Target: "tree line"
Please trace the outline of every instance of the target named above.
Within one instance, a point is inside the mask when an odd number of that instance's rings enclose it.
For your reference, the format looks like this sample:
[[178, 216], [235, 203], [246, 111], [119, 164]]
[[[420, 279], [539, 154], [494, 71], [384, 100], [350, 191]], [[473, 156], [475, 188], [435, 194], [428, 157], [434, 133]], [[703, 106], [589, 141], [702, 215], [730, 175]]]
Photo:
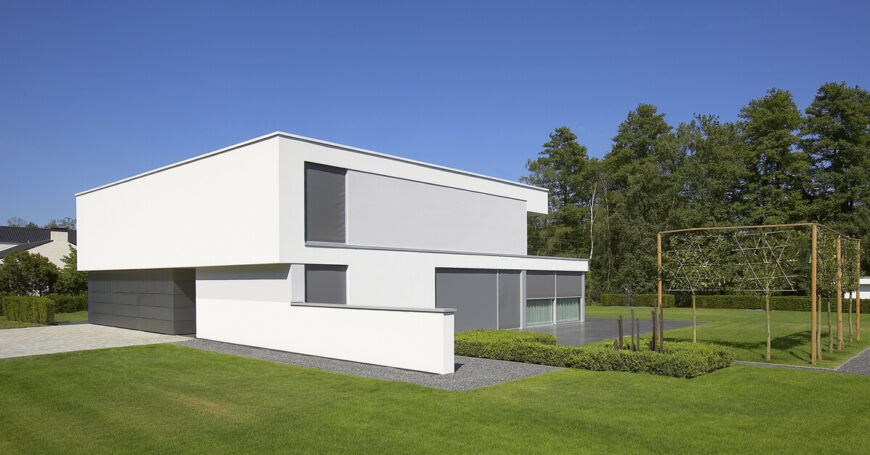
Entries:
[[[535, 160], [528, 160], [526, 182], [550, 190], [550, 214], [529, 216], [529, 254], [590, 257], [589, 291], [593, 299], [607, 292], [654, 292], [656, 284], [656, 232], [689, 227], [819, 222], [851, 236], [866, 236], [870, 228], [870, 92], [844, 82], [822, 84], [811, 104], [801, 112], [789, 91], [772, 88], [763, 97], [749, 101], [740, 111], [736, 122], [722, 122], [717, 115], [699, 114], [673, 128], [653, 104], [639, 104], [619, 126], [610, 151], [601, 160], [591, 156], [568, 126], [555, 129]], [[862, 270], [866, 272], [870, 263], [869, 238], [862, 243]]]

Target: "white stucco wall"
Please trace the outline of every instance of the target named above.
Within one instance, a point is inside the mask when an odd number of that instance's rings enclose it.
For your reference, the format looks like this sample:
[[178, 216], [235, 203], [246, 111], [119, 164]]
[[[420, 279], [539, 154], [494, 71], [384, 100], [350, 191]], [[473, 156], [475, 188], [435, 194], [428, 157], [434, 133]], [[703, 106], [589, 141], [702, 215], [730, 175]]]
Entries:
[[348, 171], [346, 179], [347, 209], [347, 243], [355, 245], [512, 254], [524, 254], [526, 250], [527, 211], [525, 201], [358, 171]]
[[291, 281], [289, 265], [266, 265], [268, 266], [201, 268], [197, 269], [196, 302], [197, 320], [197, 337], [212, 340], [421, 371], [443, 374], [452, 373], [454, 368], [453, 345], [453, 315], [444, 313], [294, 306], [290, 305]]
[[273, 263], [278, 262], [279, 227], [278, 144], [275, 137], [122, 182], [111, 186], [79, 194], [76, 199], [78, 226], [78, 262], [80, 270], [103, 270], [186, 267]]

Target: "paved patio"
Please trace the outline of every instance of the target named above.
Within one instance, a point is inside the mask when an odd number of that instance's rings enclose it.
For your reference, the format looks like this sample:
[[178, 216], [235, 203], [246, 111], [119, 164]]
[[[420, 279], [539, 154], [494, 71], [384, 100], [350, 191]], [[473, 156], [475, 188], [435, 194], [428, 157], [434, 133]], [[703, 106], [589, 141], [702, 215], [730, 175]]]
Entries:
[[77, 324], [40, 327], [9, 329], [0, 330], [0, 358], [6, 358], [105, 348], [162, 343], [175, 342], [189, 339], [189, 337], [167, 335], [89, 324]]
[[[557, 345], [579, 345], [599, 342], [617, 338], [617, 318], [606, 318], [588, 317], [585, 322], [573, 322], [529, 328], [525, 330], [536, 332], [554, 334], [557, 338]], [[691, 327], [691, 321], [665, 320], [664, 325], [665, 330], [687, 327]], [[639, 320], [640, 335], [652, 333], [652, 320]], [[630, 319], [623, 319], [624, 336], [631, 336]], [[706, 322], [698, 321], [698, 326]]]

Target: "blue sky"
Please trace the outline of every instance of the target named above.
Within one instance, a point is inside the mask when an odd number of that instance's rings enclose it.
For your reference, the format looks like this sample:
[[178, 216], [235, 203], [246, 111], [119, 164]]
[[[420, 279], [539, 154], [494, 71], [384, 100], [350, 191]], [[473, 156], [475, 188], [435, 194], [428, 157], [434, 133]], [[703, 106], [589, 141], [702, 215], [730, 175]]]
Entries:
[[792, 1], [666, 2], [359, 2], [155, 1], [123, 2], [0, 0], [0, 211], [0, 225], [13, 215], [40, 223], [74, 214], [74, 193], [277, 130], [299, 134], [509, 179], [518, 179], [554, 128], [565, 125], [573, 129], [595, 157], [607, 153], [619, 123], [640, 101], [657, 105], [672, 125], [690, 120], [693, 113], [713, 113], [732, 121], [741, 107], [773, 86], [790, 90], [803, 110], [823, 82], [840, 81], [870, 89], [870, 2], [796, 2]]

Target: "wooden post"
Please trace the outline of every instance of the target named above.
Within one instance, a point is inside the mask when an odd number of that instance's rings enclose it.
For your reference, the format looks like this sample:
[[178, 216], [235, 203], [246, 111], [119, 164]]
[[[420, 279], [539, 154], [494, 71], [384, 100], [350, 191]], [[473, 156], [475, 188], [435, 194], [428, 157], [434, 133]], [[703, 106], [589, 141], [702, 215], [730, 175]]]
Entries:
[[698, 329], [697, 322], [695, 319], [695, 294], [693, 291], [692, 296], [692, 343], [698, 343]]
[[849, 333], [849, 341], [850, 343], [854, 341], [853, 337], [853, 333], [852, 310], [853, 306], [852, 304], [853, 298], [850, 298], [848, 302], [848, 311]]
[[856, 338], [859, 342], [861, 339], [861, 319], [860, 292], [861, 284], [860, 286], [861, 270], [860, 266], [861, 262], [861, 241], [860, 238], [857, 242], [857, 254], [856, 275], [857, 273], [856, 281], [857, 279], [856, 292]]
[[636, 351], [635, 336], [636, 330], [634, 309], [631, 309], [631, 351]]
[[[658, 312], [661, 318], [663, 318], [663, 310], [662, 275], [662, 240], [661, 233], [657, 233], [657, 259], [658, 281], [657, 303], [658, 307]], [[660, 330], [658, 334], [659, 340], [659, 346], [661, 346], [662, 338], [662, 334]], [[654, 318], [654, 324], [656, 319]]]
[[620, 313], [618, 320], [618, 331], [619, 341], [618, 346], [620, 350], [623, 348], [623, 319], [621, 314]]
[[817, 359], [817, 315], [816, 311], [817, 277], [817, 225], [812, 223], [811, 246], [811, 331], [811, 363], [816, 365]]
[[837, 274], [837, 349], [839, 350], [843, 349], [844, 345], [842, 313], [842, 242], [841, 235], [838, 235], [837, 240], [837, 263], [838, 267]]

